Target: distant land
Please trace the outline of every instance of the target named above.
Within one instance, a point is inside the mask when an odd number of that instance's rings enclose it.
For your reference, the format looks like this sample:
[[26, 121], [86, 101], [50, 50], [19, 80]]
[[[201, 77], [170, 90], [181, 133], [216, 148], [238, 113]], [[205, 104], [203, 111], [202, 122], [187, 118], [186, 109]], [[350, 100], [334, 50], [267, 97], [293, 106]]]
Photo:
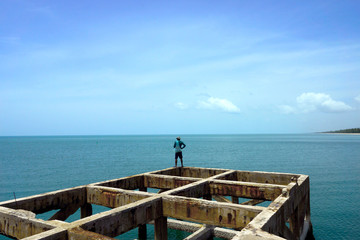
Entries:
[[347, 134], [347, 133], [351, 134], [353, 133], [360, 134], [360, 128], [352, 128], [350, 129], [345, 129], [341, 130], [331, 131], [321, 132], [324, 133], [343, 133]]

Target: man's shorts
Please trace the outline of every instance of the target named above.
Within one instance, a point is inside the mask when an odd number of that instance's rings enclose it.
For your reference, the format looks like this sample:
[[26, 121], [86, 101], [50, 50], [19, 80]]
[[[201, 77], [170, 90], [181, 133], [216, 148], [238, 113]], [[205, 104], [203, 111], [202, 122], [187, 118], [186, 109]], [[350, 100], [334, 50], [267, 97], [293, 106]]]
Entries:
[[175, 155], [175, 159], [177, 159], [179, 157], [181, 160], [183, 158], [182, 153], [183, 152], [176, 152]]

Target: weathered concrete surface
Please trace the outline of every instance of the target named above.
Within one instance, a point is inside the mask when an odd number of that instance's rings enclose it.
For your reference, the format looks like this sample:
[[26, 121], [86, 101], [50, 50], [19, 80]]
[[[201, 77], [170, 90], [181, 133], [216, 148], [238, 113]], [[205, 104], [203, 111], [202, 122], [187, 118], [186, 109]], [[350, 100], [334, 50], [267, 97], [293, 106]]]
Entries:
[[195, 182], [200, 180], [197, 178], [185, 177], [171, 176], [156, 174], [144, 174], [144, 186], [147, 187], [161, 189], [173, 189]]
[[144, 184], [144, 179], [143, 175], [133, 175], [135, 176], [126, 177], [113, 180], [112, 180], [101, 182], [94, 184], [93, 185], [110, 187], [131, 190], [142, 188]]
[[22, 209], [27, 210], [33, 212], [37, 214], [46, 212], [51, 210], [58, 209], [62, 209], [66, 208], [70, 205], [74, 205], [80, 206], [86, 203], [86, 188], [87, 187], [83, 186], [62, 190], [51, 192], [30, 197], [21, 198], [16, 200], [12, 200], [0, 203], [0, 207], [1, 206], [14, 209]]
[[282, 193], [284, 186], [271, 184], [252, 183], [244, 182], [231, 181], [217, 180], [212, 180], [209, 185], [210, 189], [210, 195], [218, 195], [231, 196], [247, 198], [254, 199], [273, 200]]
[[[201, 224], [172, 219], [168, 219], [168, 225], [167, 223], [168, 228], [189, 232], [195, 232], [197, 231], [205, 225]], [[214, 237], [227, 239], [231, 239], [236, 236], [239, 232], [235, 230], [228, 229], [224, 228], [216, 227], [214, 228], [213, 229], [213, 233]]]
[[220, 202], [224, 202], [231, 203], [233, 202], [229, 200], [225, 197], [220, 195], [212, 195], [212, 198], [217, 201]]
[[185, 240], [203, 240], [212, 239], [214, 234], [213, 233], [214, 227], [210, 226], [204, 226], [189, 236], [184, 239]]
[[264, 200], [254, 199], [252, 199], [250, 200], [239, 204], [244, 205], [252, 205], [253, 206], [258, 204], [264, 202]]
[[68, 239], [67, 234], [68, 236], [68, 232], [66, 229], [60, 228], [54, 228], [54, 229], [43, 232], [33, 235], [29, 237], [23, 238], [23, 240], [61, 240]]
[[[263, 211], [249, 224], [246, 227], [239, 236], [243, 239], [247, 239], [245, 237], [247, 230], [260, 229], [268, 233], [282, 237], [286, 239], [300, 239], [302, 235], [306, 235], [304, 232], [304, 223], [310, 220], [309, 187], [309, 176], [300, 175], [294, 182], [290, 182], [281, 195], [280, 195]], [[289, 218], [290, 229], [286, 226], [286, 222]]]
[[[4, 202], [0, 202], [0, 233], [13, 238], [32, 240], [37, 239], [49, 240], [102, 239], [107, 240], [138, 227], [139, 238], [144, 238], [146, 234], [146, 224], [150, 223], [155, 224], [154, 238], [163, 240], [167, 239], [167, 228], [173, 228], [194, 233], [185, 239], [210, 239], [214, 237], [237, 240], [262, 239], [304, 239], [308, 232], [312, 231], [310, 212], [309, 176], [296, 174], [240, 171], [221, 169], [197, 168], [186, 167], [182, 168], [171, 168], [77, 187]], [[98, 204], [112, 209], [92, 216], [92, 204]], [[36, 214], [43, 213], [52, 210], [58, 210], [48, 221], [37, 219]], [[81, 219], [70, 223], [63, 221], [74, 213], [77, 209], [81, 209]], [[272, 201], [268, 207], [254, 206], [264, 201]], [[146, 188], [154, 188], [159, 189], [159, 193], [148, 193]], [[239, 202], [239, 198], [248, 198], [247, 202]]]
[[181, 170], [181, 176], [185, 177], [204, 178], [209, 178], [213, 176], [218, 175], [227, 171], [229, 170], [220, 169], [202, 168], [195, 168], [183, 167], [185, 168], [180, 168]]
[[294, 177], [298, 177], [301, 175], [295, 174], [280, 173], [264, 172], [256, 171], [252, 172], [248, 171], [237, 171], [236, 179], [233, 179], [237, 181], [247, 182], [268, 183], [273, 184], [286, 185], [290, 183], [292, 178]]
[[191, 199], [183, 197], [163, 196], [163, 205], [164, 207], [163, 212], [164, 216], [180, 219], [223, 227], [233, 228], [237, 229], [245, 227], [255, 216], [263, 210], [263, 208], [254, 206], [238, 205], [230, 203], [221, 203], [198, 199]]
[[208, 181], [204, 180], [200, 180], [198, 181], [193, 183], [174, 189], [165, 192], [167, 193], [162, 193], [162, 194], [169, 195], [184, 196], [194, 198], [199, 198], [205, 195], [208, 195], [209, 193], [209, 185]]
[[[118, 207], [106, 212], [101, 213], [78, 221], [80, 223], [85, 222], [79, 226], [83, 229], [108, 236], [113, 237], [117, 236], [139, 226], [141, 224], [145, 224], [151, 221], [162, 217], [162, 202], [160, 197], [155, 196], [148, 199], [139, 200], [139, 201], [135, 203], [131, 203], [125, 206]], [[118, 226], [115, 229], [114, 226]]]
[[115, 188], [96, 186], [89, 186], [87, 189], [87, 203], [99, 205], [111, 208], [115, 208], [147, 198], [153, 196], [152, 194], [144, 192], [124, 190]]
[[241, 233], [231, 239], [234, 240], [286, 240], [283, 238], [269, 233], [260, 229], [244, 229]]
[[15, 238], [19, 239], [53, 229], [54, 227], [41, 220], [34, 218], [34, 214], [24, 213], [24, 211], [20, 211], [3, 207], [0, 207], [0, 233]]
[[69, 229], [68, 232], [68, 240], [114, 240], [116, 239], [112, 238], [96, 233], [88, 231], [86, 231], [79, 227], [74, 227], [76, 228]]

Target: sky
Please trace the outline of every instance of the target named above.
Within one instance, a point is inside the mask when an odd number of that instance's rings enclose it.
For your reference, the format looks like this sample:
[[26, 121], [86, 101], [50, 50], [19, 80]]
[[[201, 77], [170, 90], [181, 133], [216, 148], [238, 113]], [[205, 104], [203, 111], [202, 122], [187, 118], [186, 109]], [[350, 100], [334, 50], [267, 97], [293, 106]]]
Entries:
[[279, 0], [257, 1], [109, 1], [64, 1], [2, 0], [0, 4], [0, 136], [55, 135], [206, 134], [306, 133], [360, 127], [360, 1], [332, 1], [283, 1]]

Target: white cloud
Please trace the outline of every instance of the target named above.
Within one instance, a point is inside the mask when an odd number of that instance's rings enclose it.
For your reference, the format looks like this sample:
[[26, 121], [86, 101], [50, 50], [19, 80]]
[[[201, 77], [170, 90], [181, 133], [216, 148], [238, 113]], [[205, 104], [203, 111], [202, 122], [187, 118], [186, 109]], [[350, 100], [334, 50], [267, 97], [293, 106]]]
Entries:
[[314, 93], [308, 92], [310, 93], [304, 93], [297, 97], [297, 103], [300, 110], [306, 113], [309, 112], [319, 111], [326, 112], [342, 112], [352, 110], [352, 107], [351, 107], [340, 101], [336, 101], [332, 99], [329, 95], [322, 93]]
[[230, 101], [226, 99], [222, 99], [213, 97], [209, 97], [208, 99], [204, 101], [200, 101], [198, 106], [200, 107], [198, 108], [209, 109], [218, 109], [222, 110], [226, 112], [236, 113], [240, 112], [240, 109], [234, 104]]
[[175, 102], [175, 107], [179, 109], [184, 110], [188, 108], [188, 105], [181, 102], [177, 102], [176, 104]]
[[295, 108], [288, 105], [282, 105], [278, 106], [279, 109], [282, 113], [287, 114], [291, 114], [296, 113], [296, 109]]
[[356, 98], [355, 96], [355, 100], [359, 102], [360, 102], [360, 96], [359, 94]]

